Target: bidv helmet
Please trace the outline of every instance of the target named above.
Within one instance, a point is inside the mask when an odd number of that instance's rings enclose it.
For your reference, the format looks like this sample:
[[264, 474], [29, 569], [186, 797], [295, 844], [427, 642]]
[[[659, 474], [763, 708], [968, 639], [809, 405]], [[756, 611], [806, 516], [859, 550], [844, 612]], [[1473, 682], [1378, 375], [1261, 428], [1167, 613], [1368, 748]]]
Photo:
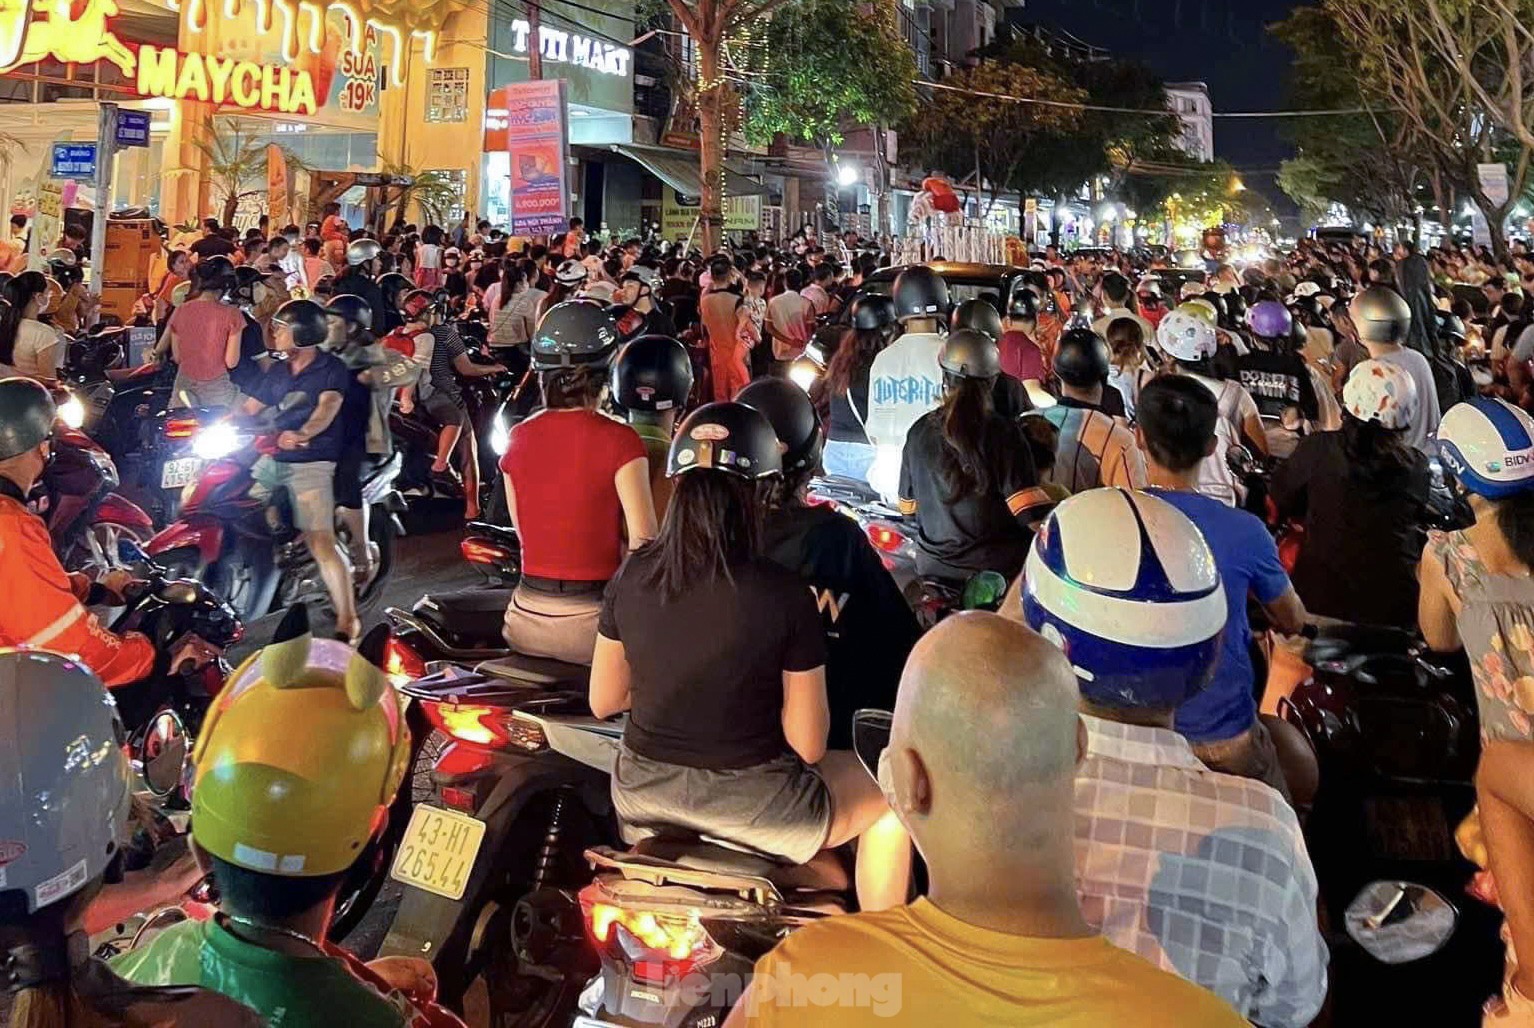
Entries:
[[949, 334], [944, 340], [938, 356], [939, 365], [944, 373], [957, 378], [978, 379], [993, 379], [1001, 373], [1000, 355], [996, 339], [982, 332], [967, 328], [962, 328]]
[[749, 480], [757, 480], [781, 474], [782, 468], [779, 440], [766, 416], [754, 408], [738, 402], [716, 402], [703, 405], [685, 419], [671, 445], [668, 458], [667, 477], [700, 471], [718, 471]]
[[1282, 304], [1276, 301], [1264, 301], [1255, 305], [1250, 309], [1247, 320], [1248, 326], [1256, 336], [1266, 339], [1287, 339], [1292, 332], [1293, 319], [1288, 309]]
[[1534, 419], [1520, 409], [1498, 399], [1477, 397], [1452, 407], [1443, 417], [1437, 432], [1440, 460], [1469, 492], [1497, 501], [1534, 487]]
[[1062, 502], [1046, 519], [1026, 562], [1022, 606], [1026, 623], [1063, 650], [1076, 672], [1082, 696], [1092, 704], [1117, 708], [1174, 709], [1207, 686], [1218, 662], [1221, 637], [1227, 617], [1227, 602], [1213, 555], [1196, 526], [1170, 503], [1146, 493], [1105, 488], [1086, 491]]
[[609, 358], [621, 342], [620, 328], [607, 307], [593, 300], [571, 300], [557, 304], [545, 313], [536, 330], [531, 345], [533, 366], [539, 370], [602, 362]]
[[949, 290], [946, 281], [931, 268], [924, 265], [913, 265], [902, 270], [895, 279], [892, 293], [898, 319], [902, 321], [913, 318], [934, 318], [941, 319], [947, 316], [950, 308]]
[[999, 340], [1004, 331], [1000, 314], [992, 304], [983, 299], [972, 299], [959, 304], [953, 311], [950, 321], [950, 331], [969, 328]]
[[1162, 351], [1175, 360], [1190, 363], [1195, 363], [1213, 356], [1218, 350], [1218, 339], [1215, 327], [1205, 318], [1188, 310], [1185, 304], [1168, 313], [1159, 324], [1157, 331], [1157, 342]]
[[1420, 403], [1417, 388], [1410, 374], [1399, 365], [1392, 362], [1371, 359], [1361, 362], [1351, 371], [1343, 390], [1343, 405], [1350, 415], [1362, 421], [1376, 421], [1384, 428], [1393, 430], [1406, 428], [1417, 419]]
[[1105, 383], [1110, 373], [1110, 358], [1108, 345], [1102, 337], [1088, 328], [1077, 328], [1064, 333], [1059, 340], [1053, 365], [1054, 371], [1065, 384], [1079, 388], [1087, 388]]
[[685, 345], [675, 338], [659, 335], [643, 335], [623, 347], [613, 364], [612, 394], [618, 405], [630, 411], [659, 412], [676, 409], [685, 403], [693, 384], [693, 370], [691, 360]]
[[849, 307], [850, 324], [853, 329], [861, 331], [875, 331], [889, 329], [898, 323], [894, 300], [888, 296], [870, 293], [865, 293], [853, 299]]
[[758, 410], [767, 417], [780, 444], [782, 468], [785, 472], [816, 468], [819, 462], [824, 440], [820, 419], [807, 393], [789, 380], [776, 378], [761, 378], [747, 385], [736, 395], [735, 401]]

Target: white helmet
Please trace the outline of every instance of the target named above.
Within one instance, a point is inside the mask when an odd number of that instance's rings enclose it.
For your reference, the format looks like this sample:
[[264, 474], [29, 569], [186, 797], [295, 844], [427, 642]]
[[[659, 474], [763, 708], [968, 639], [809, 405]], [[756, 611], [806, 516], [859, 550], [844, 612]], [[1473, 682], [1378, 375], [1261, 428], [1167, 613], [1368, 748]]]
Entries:
[[575, 259], [568, 259], [559, 265], [554, 276], [557, 283], [570, 287], [577, 287], [583, 284], [587, 279], [589, 272], [585, 265]]
[[382, 252], [382, 246], [377, 240], [363, 238], [351, 243], [346, 249], [346, 262], [348, 266], [354, 267], [364, 265], [380, 256]]
[[1399, 365], [1388, 361], [1369, 359], [1355, 365], [1343, 389], [1344, 406], [1350, 415], [1362, 421], [1376, 421], [1385, 429], [1403, 429], [1416, 421], [1420, 410], [1420, 400], [1415, 383], [1409, 373]]
[[129, 810], [130, 774], [117, 707], [99, 679], [85, 666], [69, 658], [42, 650], [0, 648], [0, 722], [7, 737], [0, 747], [0, 778], [6, 785], [0, 796], [0, 895], [14, 890], [23, 896], [11, 909], [31, 913], [68, 897], [103, 875], [119, 850]]
[[1322, 294], [1323, 290], [1322, 286], [1314, 281], [1306, 280], [1296, 284], [1290, 299], [1286, 301], [1292, 303], [1294, 298], [1300, 298], [1318, 296]]
[[1184, 281], [1179, 290], [1179, 299], [1186, 300], [1201, 297], [1208, 291], [1208, 287], [1202, 282], [1195, 280]]
[[1158, 325], [1157, 340], [1162, 351], [1175, 360], [1192, 363], [1211, 357], [1217, 352], [1218, 340], [1215, 326], [1211, 321], [1180, 306], [1167, 314]]
[[1498, 399], [1477, 397], [1452, 407], [1443, 417], [1437, 433], [1441, 461], [1468, 491], [1495, 501], [1534, 488], [1534, 420], [1522, 410]]

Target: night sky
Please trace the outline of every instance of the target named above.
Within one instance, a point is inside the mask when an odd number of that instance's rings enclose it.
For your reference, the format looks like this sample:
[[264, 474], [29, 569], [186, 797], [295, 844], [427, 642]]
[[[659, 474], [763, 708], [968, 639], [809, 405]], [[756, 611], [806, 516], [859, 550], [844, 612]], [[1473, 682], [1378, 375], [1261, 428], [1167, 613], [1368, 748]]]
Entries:
[[[1058, 26], [1093, 45], [1142, 60], [1167, 81], [1199, 80], [1208, 83], [1215, 111], [1280, 109], [1287, 106], [1284, 83], [1291, 53], [1266, 32], [1265, 26], [1286, 16], [1298, 0], [1027, 0], [1022, 16], [1025, 20]], [[1292, 151], [1280, 135], [1281, 122], [1275, 119], [1247, 120], [1216, 119], [1214, 126], [1216, 155], [1247, 173], [1249, 184], [1262, 189], [1273, 202], [1289, 206], [1272, 182], [1272, 172]]]

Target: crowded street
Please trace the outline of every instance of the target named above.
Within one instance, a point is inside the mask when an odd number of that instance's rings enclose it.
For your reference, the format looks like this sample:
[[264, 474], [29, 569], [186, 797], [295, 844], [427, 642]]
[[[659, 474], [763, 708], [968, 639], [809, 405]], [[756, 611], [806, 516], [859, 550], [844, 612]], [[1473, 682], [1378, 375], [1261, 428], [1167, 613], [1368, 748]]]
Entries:
[[0, 3], [0, 730], [0, 1022], [12, 1028], [863, 1028], [875, 1025], [1048, 1028], [1534, 1028], [1534, 206], [1534, 0], [20, 0]]

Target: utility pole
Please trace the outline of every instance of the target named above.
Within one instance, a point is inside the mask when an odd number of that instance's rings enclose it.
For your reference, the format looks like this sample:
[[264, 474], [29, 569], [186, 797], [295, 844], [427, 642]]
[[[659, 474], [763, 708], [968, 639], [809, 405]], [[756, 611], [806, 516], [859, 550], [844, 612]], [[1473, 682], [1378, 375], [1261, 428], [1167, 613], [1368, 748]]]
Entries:
[[543, 76], [541, 48], [541, 15], [540, 0], [526, 0], [529, 26], [529, 79], [533, 81], [541, 80]]
[[91, 245], [91, 278], [89, 290], [99, 298], [105, 282], [107, 220], [111, 205], [113, 160], [116, 149], [117, 103], [101, 102], [98, 111], [98, 130], [96, 147], [95, 206], [92, 222]]

